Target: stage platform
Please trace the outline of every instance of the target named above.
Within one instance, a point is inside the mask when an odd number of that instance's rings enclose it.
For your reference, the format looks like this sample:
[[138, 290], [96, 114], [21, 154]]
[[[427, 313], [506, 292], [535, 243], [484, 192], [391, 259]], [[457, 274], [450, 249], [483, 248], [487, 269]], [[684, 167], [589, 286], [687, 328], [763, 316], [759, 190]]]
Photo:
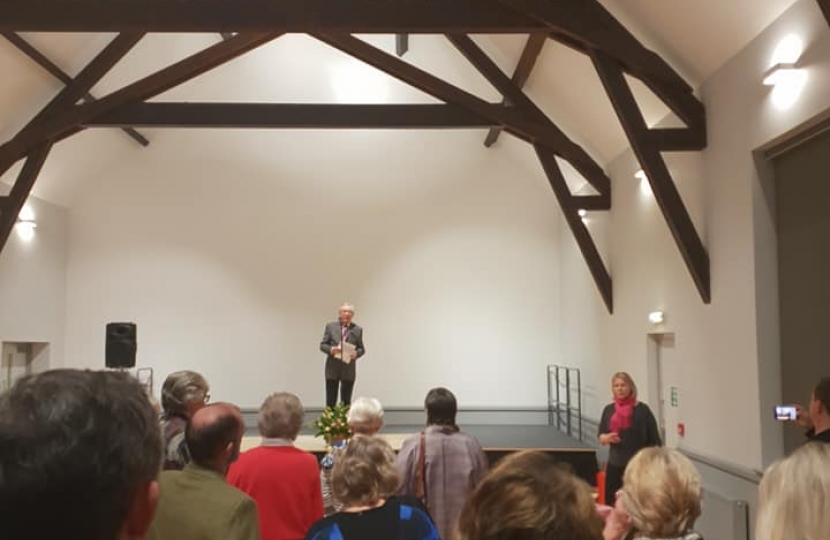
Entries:
[[[544, 452], [556, 461], [569, 464], [573, 471], [591, 485], [595, 485], [597, 469], [596, 449], [559, 431], [554, 427], [543, 425], [470, 425], [461, 427], [466, 432], [476, 437], [483, 447], [491, 465], [506, 455], [518, 451], [531, 449]], [[422, 426], [393, 425], [384, 427], [379, 436], [384, 437], [397, 452], [406, 438], [420, 432]], [[322, 439], [315, 438], [312, 430], [304, 429], [295, 444], [299, 448], [311, 452], [320, 457], [325, 453], [325, 444]], [[243, 439], [242, 449], [246, 450], [260, 444], [260, 438], [256, 429], [249, 429]]]

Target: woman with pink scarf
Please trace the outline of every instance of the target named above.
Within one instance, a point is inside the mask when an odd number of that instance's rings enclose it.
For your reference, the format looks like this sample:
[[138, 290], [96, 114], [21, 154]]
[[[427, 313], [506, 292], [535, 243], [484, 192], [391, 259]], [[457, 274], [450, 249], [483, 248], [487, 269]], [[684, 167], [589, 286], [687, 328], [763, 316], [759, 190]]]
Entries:
[[610, 447], [608, 460], [605, 473], [605, 488], [606, 504], [613, 506], [617, 492], [622, 488], [624, 471], [629, 461], [643, 448], [662, 445], [655, 417], [647, 405], [637, 400], [637, 388], [631, 376], [624, 372], [617, 372], [612, 378], [612, 389], [614, 402], [606, 406], [603, 412], [599, 428], [599, 443]]

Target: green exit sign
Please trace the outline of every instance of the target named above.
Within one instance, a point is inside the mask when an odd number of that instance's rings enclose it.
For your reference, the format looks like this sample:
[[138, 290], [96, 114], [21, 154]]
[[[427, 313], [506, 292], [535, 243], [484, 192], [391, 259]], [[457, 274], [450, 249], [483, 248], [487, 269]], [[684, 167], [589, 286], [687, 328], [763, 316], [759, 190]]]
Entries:
[[672, 386], [670, 390], [670, 403], [671, 407], [678, 407], [679, 398], [678, 396], [679, 392], [677, 387]]

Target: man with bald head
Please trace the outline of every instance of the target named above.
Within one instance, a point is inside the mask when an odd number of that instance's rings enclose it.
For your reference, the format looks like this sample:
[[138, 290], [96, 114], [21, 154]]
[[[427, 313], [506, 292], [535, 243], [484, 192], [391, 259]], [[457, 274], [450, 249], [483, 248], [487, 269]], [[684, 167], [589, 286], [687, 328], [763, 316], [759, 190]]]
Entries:
[[241, 440], [244, 430], [244, 422], [237, 407], [222, 402], [199, 409], [189, 420], [185, 434], [186, 441], [192, 461], [181, 471], [167, 471], [162, 473], [160, 479], [160, 499], [155, 518], [150, 528], [147, 540], [260, 540], [259, 522], [256, 505], [247, 495], [227, 484], [225, 479], [229, 466], [239, 456]]
[[[326, 394], [326, 407], [334, 407], [337, 402], [339, 386], [341, 400], [345, 405], [350, 405], [356, 376], [356, 361], [365, 354], [362, 328], [353, 322], [355, 311], [354, 305], [345, 302], [340, 308], [338, 320], [327, 324], [320, 345], [320, 350], [327, 355], [325, 366]], [[354, 351], [349, 353], [347, 358], [344, 358], [344, 342], [354, 346]]]

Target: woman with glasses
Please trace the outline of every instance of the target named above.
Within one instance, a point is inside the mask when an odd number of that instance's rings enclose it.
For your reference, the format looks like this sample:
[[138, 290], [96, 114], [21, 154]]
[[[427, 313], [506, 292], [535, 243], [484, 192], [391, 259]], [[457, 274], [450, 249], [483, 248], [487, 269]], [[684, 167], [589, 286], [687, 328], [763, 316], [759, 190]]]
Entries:
[[180, 371], [172, 373], [168, 376], [162, 386], [161, 401], [163, 410], [160, 419], [160, 423], [164, 439], [164, 470], [181, 470], [191, 460], [185, 440], [185, 429], [189, 418], [197, 411], [210, 401], [209, 387], [207, 382], [201, 374], [191, 371]]

